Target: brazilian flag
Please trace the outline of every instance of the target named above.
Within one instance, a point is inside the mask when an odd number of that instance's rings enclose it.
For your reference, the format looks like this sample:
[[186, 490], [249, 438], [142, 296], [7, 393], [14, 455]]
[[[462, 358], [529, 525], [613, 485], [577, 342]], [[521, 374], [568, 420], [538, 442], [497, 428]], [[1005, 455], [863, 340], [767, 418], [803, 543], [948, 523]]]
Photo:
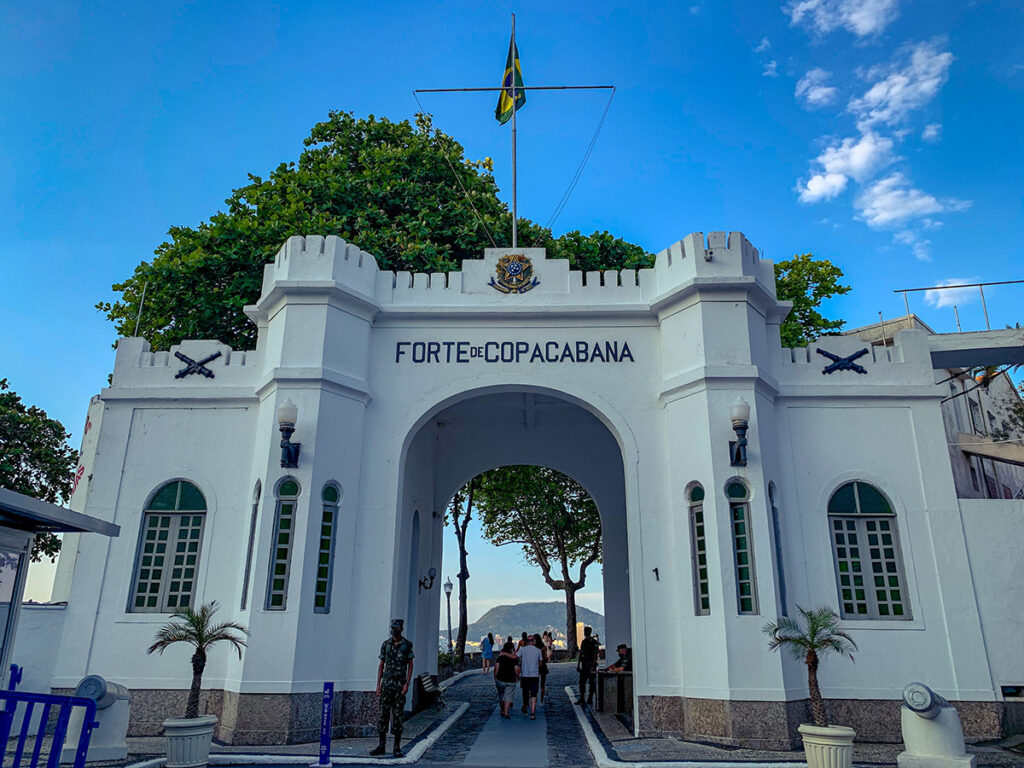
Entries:
[[[500, 93], [495, 112], [496, 119], [503, 125], [511, 119], [513, 112], [519, 109], [525, 104], [526, 98], [525, 91], [520, 89], [524, 86], [518, 51], [512, 40], [510, 44], [502, 85], [503, 89]], [[515, 87], [515, 103], [513, 108], [512, 89], [513, 83]]]

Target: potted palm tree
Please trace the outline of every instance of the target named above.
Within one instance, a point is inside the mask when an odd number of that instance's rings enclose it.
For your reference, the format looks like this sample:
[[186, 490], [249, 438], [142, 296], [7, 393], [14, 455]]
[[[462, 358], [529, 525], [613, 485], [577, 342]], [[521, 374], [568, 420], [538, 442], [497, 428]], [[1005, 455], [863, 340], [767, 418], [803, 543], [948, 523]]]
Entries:
[[817, 672], [821, 658], [830, 653], [847, 656], [853, 661], [853, 652], [858, 649], [852, 638], [838, 627], [840, 617], [827, 605], [810, 611], [796, 606], [804, 622], [793, 618], [782, 617], [765, 625], [762, 630], [769, 638], [769, 648], [774, 651], [785, 648], [797, 659], [805, 662], [808, 672], [808, 686], [814, 723], [799, 725], [809, 768], [852, 768], [854, 731], [850, 727], [829, 725], [817, 678]]
[[244, 626], [232, 621], [213, 623], [213, 614], [219, 609], [215, 600], [201, 606], [198, 611], [188, 607], [175, 611], [170, 621], [157, 631], [153, 644], [148, 648], [147, 653], [160, 652], [177, 643], [187, 643], [195, 648], [191, 661], [193, 674], [184, 717], [165, 720], [163, 724], [167, 738], [167, 768], [196, 768], [207, 764], [217, 716], [198, 714], [203, 675], [210, 649], [217, 643], [222, 641], [231, 644], [241, 657], [248, 631]]

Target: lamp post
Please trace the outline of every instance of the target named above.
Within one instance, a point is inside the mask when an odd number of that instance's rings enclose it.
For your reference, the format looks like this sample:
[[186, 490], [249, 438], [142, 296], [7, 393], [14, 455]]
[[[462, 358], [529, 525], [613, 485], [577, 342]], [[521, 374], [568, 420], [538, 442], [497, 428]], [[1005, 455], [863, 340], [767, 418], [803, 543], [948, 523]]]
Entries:
[[295, 430], [295, 425], [297, 421], [298, 409], [289, 397], [279, 407], [277, 412], [279, 429], [282, 437], [281, 444], [281, 468], [297, 468], [301, 444], [291, 442], [291, 437]]
[[750, 405], [741, 397], [737, 397], [730, 407], [730, 419], [738, 440], [729, 442], [730, 452], [730, 462], [732, 466], [747, 466], [747, 440], [746, 436], [749, 425]]
[[448, 638], [448, 651], [450, 655], [453, 651], [452, 633], [451, 622], [451, 596], [453, 589], [453, 584], [449, 577], [443, 586], [447, 599]]

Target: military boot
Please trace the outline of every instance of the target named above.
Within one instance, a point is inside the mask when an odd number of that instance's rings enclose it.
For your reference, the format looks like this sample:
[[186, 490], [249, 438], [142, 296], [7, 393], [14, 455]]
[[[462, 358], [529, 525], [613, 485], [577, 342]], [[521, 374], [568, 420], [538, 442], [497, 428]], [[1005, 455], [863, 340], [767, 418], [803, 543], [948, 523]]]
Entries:
[[401, 748], [400, 743], [400, 738], [396, 736], [394, 740], [393, 753], [393, 757], [402, 757], [404, 754]]
[[386, 738], [381, 738], [378, 746], [370, 751], [369, 754], [372, 756], [380, 756], [385, 754], [386, 750]]

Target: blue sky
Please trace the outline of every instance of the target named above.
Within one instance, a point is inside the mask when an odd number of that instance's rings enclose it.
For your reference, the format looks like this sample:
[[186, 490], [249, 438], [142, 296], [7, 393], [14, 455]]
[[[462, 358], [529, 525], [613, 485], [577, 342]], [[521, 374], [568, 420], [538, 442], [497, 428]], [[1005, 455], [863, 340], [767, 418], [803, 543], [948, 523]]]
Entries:
[[[516, 10], [519, 47], [526, 84], [614, 84], [618, 89], [599, 139], [575, 193], [554, 225], [555, 232], [606, 230], [656, 251], [694, 231], [741, 230], [771, 259], [809, 251], [839, 263], [854, 291], [830, 303], [828, 312], [858, 326], [903, 312], [902, 299], [891, 291], [953, 280], [1004, 280], [1024, 277], [1021, 137], [1024, 133], [1024, 7], [1018, 2], [847, 0], [715, 3], [496, 3], [432, 2], [275, 4], [253, 0], [244, 3], [17, 3], [0, 8], [0, 258], [4, 278], [0, 286], [0, 372], [23, 397], [66, 423], [77, 446], [89, 396], [100, 390], [112, 365], [113, 328], [92, 306], [115, 296], [110, 287], [151, 255], [172, 225], [195, 225], [219, 209], [231, 189], [297, 155], [311, 126], [333, 108], [406, 120], [417, 110], [413, 88], [495, 85], [500, 79], [508, 43], [509, 11]], [[519, 121], [520, 212], [545, 223], [572, 176], [606, 104], [605, 92], [531, 93]], [[508, 132], [493, 120], [494, 95], [424, 95], [437, 125], [465, 144], [469, 158], [493, 157], [498, 183], [509, 194]], [[976, 296], [916, 296], [911, 307], [939, 330], [954, 330], [953, 300], [967, 329], [984, 327]], [[993, 327], [1018, 321], [1024, 286], [987, 290]], [[501, 596], [518, 556], [491, 552], [500, 567], [482, 569], [477, 594]], [[558, 597], [543, 585], [521, 584], [523, 599]]]

